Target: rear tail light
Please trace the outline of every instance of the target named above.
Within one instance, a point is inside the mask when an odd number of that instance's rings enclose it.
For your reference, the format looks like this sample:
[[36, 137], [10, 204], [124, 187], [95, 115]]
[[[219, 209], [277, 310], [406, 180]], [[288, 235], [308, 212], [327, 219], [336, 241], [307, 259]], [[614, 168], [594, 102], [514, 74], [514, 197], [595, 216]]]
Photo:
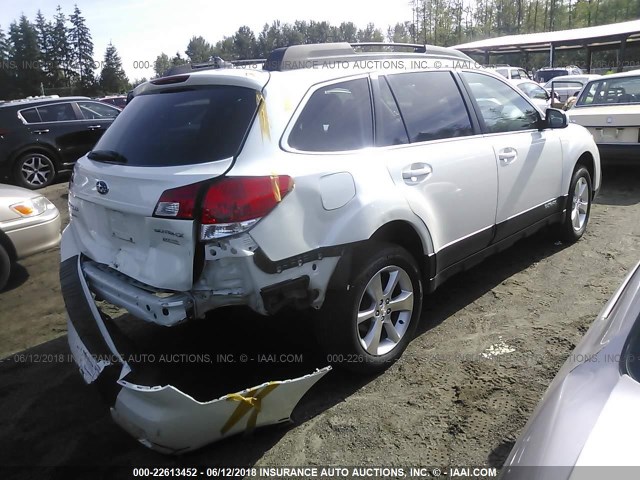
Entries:
[[[294, 183], [291, 177], [273, 175], [257, 177], [226, 177], [210, 186], [204, 194], [200, 211], [201, 234], [200, 239], [205, 241], [245, 232], [277, 206], [280, 201], [293, 189]], [[154, 216], [182, 219], [193, 219], [197, 196], [203, 183], [198, 183], [165, 191], [159, 200], [154, 212]]]
[[10, 133], [10, 130], [5, 128], [0, 128], [0, 137], [3, 137]]

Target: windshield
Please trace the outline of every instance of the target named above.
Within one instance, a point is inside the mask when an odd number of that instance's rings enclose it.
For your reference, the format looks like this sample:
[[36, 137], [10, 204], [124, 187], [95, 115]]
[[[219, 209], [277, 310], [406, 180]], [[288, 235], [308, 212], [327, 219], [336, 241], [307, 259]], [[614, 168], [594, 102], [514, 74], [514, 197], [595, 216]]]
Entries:
[[603, 105], [612, 104], [631, 104], [640, 102], [640, 76], [631, 76], [633, 77], [604, 78], [590, 83], [586, 86], [577, 102], [577, 106]]
[[172, 89], [136, 96], [121, 113], [95, 146], [89, 158], [98, 161], [125, 163], [131, 166], [173, 166], [203, 163], [232, 157], [237, 153], [257, 108], [256, 91], [248, 88], [232, 86], [211, 86]]

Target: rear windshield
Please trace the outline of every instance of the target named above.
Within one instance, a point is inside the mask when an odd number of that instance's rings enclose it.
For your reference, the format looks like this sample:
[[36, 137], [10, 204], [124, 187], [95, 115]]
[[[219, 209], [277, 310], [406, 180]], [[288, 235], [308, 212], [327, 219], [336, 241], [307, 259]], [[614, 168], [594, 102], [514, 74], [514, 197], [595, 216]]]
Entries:
[[600, 80], [589, 83], [585, 88], [577, 102], [577, 106], [618, 104], [631, 104], [640, 102], [640, 76], [609, 78], [605, 76]]
[[553, 70], [541, 70], [536, 72], [536, 76], [539, 82], [547, 82], [555, 77], [560, 76], [568, 75], [570, 73], [565, 69], [555, 69]]
[[237, 153], [257, 108], [256, 91], [247, 87], [225, 86], [173, 89], [136, 96], [107, 130], [89, 155], [91, 159], [107, 161], [111, 159], [118, 163], [135, 166], [174, 166], [204, 163], [232, 157]]

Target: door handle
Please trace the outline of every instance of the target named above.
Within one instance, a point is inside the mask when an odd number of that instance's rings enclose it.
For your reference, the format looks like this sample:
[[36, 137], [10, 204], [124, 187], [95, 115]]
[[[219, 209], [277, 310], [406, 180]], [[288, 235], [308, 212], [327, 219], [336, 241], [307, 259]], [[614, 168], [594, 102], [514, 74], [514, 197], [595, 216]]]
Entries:
[[432, 167], [428, 164], [424, 163], [414, 163], [407, 167], [402, 171], [402, 177], [405, 182], [410, 185], [414, 185], [420, 183], [425, 180], [431, 175], [433, 171]]
[[48, 133], [49, 131], [49, 129], [43, 129], [39, 130], [35, 130], [33, 131], [34, 133], [39, 134]]
[[501, 162], [505, 164], [509, 164], [516, 160], [517, 158], [517, 150], [511, 147], [508, 147], [503, 149], [498, 152], [498, 157]]
[[101, 128], [101, 125], [92, 125], [87, 127], [90, 130], [95, 130]]

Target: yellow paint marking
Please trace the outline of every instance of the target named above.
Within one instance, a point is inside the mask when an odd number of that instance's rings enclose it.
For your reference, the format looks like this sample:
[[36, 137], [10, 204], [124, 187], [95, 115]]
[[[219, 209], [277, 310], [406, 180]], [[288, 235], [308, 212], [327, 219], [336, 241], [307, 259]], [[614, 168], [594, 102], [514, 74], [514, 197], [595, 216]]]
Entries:
[[266, 101], [264, 97], [260, 92], [256, 92], [256, 99], [258, 106], [258, 115], [260, 124], [260, 128], [263, 140], [264, 140], [265, 136], [270, 142], [270, 129], [268, 117], [266, 109]]
[[261, 410], [261, 400], [265, 397], [279, 385], [278, 383], [270, 383], [257, 393], [260, 388], [253, 389], [247, 392], [245, 396], [238, 393], [229, 394], [226, 398], [227, 400], [240, 402], [221, 430], [221, 434], [224, 435], [250, 411], [252, 411], [247, 422], [246, 431], [248, 433], [252, 431], [256, 425], [258, 415]]

